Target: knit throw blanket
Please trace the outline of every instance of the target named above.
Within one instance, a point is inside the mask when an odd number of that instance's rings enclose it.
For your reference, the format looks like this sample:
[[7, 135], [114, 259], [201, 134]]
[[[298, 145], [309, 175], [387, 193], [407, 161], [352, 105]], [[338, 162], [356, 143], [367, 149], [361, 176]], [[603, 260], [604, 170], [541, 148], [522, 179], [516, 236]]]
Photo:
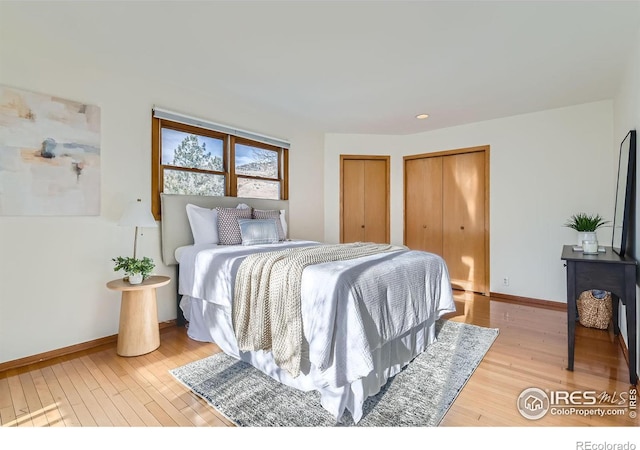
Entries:
[[303, 333], [301, 306], [301, 282], [303, 269], [309, 265], [328, 262], [353, 259], [398, 249], [393, 245], [366, 243], [323, 245], [289, 249], [250, 255], [243, 260], [236, 275], [233, 311], [233, 325], [240, 351], [271, 350], [276, 364], [287, 371], [295, 378], [300, 374]]

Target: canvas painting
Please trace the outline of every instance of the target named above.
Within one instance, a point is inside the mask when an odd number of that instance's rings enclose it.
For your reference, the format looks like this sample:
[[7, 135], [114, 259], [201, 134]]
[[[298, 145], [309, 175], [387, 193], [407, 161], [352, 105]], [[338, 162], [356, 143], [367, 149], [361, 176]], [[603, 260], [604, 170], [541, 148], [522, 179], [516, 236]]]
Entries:
[[0, 85], [0, 216], [55, 216], [100, 215], [100, 108], [95, 106]]

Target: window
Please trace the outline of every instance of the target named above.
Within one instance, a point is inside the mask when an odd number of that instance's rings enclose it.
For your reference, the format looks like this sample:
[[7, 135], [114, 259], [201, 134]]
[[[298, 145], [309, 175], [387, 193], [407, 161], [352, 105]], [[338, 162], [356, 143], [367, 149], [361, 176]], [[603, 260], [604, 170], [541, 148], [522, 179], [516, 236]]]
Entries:
[[263, 198], [280, 199], [280, 174], [279, 153], [277, 149], [267, 145], [262, 145], [246, 140], [234, 139], [235, 161], [234, 160], [235, 196], [240, 197]]
[[288, 143], [274, 139], [225, 126], [206, 122], [162, 110], [154, 109], [152, 121], [152, 210], [156, 219], [160, 219], [160, 193], [215, 196], [229, 196], [249, 198], [288, 199]]

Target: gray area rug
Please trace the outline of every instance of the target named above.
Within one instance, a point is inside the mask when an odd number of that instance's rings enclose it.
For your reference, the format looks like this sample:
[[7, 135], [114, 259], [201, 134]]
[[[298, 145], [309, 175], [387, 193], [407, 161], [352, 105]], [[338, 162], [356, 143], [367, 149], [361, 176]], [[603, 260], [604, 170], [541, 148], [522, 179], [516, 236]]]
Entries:
[[437, 341], [383, 386], [378, 394], [367, 399], [364, 406], [364, 417], [355, 425], [348, 411], [340, 424], [320, 405], [320, 395], [316, 392], [302, 392], [279, 383], [246, 363], [236, 360], [223, 352], [169, 371], [173, 376], [238, 426], [256, 427], [265, 426], [308, 427], [312, 426], [419, 427], [437, 426], [444, 416], [497, 337], [498, 330], [440, 319], [437, 323]]

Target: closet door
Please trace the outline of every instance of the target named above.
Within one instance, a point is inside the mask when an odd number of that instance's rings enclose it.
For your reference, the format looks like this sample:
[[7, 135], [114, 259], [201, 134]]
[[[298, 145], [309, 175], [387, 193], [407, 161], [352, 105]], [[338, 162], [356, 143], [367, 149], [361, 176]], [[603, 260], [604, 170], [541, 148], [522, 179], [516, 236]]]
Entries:
[[454, 288], [480, 292], [488, 292], [485, 280], [487, 271], [486, 263], [485, 232], [485, 152], [472, 152], [443, 156], [443, 186], [443, 256], [447, 264]]
[[342, 211], [341, 242], [353, 242], [364, 241], [365, 234], [364, 209], [365, 205], [364, 200], [364, 160], [357, 160], [345, 159], [342, 165]]
[[405, 159], [405, 245], [414, 250], [421, 250], [437, 254], [442, 256], [443, 251], [442, 218], [442, 157], [428, 157], [430, 158]]
[[482, 146], [441, 152], [404, 156], [404, 242], [410, 249], [427, 251], [442, 256], [447, 265], [454, 289], [458, 289], [488, 294], [489, 282], [489, 164], [489, 146]]
[[383, 156], [357, 156], [341, 155], [341, 242], [366, 242], [389, 243], [389, 157]]
[[387, 198], [388, 185], [387, 184], [387, 163], [383, 160], [364, 160], [364, 223], [365, 225], [364, 242], [389, 243], [389, 236], [387, 222], [387, 218], [389, 210]]

